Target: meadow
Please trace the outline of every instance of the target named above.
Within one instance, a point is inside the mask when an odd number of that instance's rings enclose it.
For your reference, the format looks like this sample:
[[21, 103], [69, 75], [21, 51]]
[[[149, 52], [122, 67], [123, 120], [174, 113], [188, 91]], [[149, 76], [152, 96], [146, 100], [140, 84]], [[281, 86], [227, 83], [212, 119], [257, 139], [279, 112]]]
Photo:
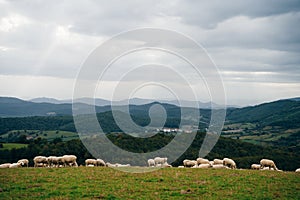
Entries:
[[34, 168], [0, 169], [0, 199], [300, 199], [300, 175], [293, 172], [260, 171], [244, 170], [233, 170], [195, 169], [187, 168], [183, 169], [173, 168], [166, 168], [151, 172], [145, 173], [126, 173], [115, 169], [98, 167], [93, 168], [89, 167], [80, 167], [76, 168]]

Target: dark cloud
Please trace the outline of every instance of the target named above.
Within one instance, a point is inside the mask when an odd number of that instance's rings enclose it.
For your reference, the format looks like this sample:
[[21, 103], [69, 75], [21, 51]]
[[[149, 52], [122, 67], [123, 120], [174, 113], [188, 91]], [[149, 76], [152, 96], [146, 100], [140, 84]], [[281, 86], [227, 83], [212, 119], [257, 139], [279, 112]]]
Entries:
[[[243, 87], [246, 87], [245, 83], [265, 82], [270, 83], [292, 83], [299, 84], [300, 44], [300, 2], [296, 0], [262, 0], [244, 1], [236, 0], [220, 1], [216, 0], [208, 1], [185, 0], [139, 1], [123, 1], [119, 0], [105, 1], [88, 0], [84, 1], [63, 1], [55, 0], [51, 1], [27, 0], [22, 1], [14, 0], [8, 1], [0, 0], [0, 75], [19, 75], [48, 76], [66, 78], [71, 78], [75, 77], [81, 65], [90, 52], [108, 38], [123, 31], [143, 27], [165, 28], [186, 33], [206, 48], [225, 77], [225, 81], [243, 82]], [[177, 48], [185, 48], [193, 57], [193, 49], [180, 40], [168, 45]], [[177, 62], [172, 60], [166, 62], [172, 64]], [[290, 93], [300, 92], [294, 89]], [[134, 59], [127, 64], [134, 64]]]

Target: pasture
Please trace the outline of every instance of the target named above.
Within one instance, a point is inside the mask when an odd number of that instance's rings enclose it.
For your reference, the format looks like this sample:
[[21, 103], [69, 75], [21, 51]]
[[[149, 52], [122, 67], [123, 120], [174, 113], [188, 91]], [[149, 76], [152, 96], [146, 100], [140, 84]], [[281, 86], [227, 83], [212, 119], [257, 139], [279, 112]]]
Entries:
[[79, 167], [77, 168], [29, 168], [7, 169], [0, 169], [0, 199], [300, 199], [300, 175], [293, 172], [262, 171], [242, 170], [211, 169], [173, 168], [166, 168], [151, 172], [145, 173], [128, 173], [105, 167]]
[[23, 148], [28, 146], [27, 144], [13, 143], [2, 143], [3, 147], [1, 148], [0, 149], [1, 150], [7, 150], [16, 149]]

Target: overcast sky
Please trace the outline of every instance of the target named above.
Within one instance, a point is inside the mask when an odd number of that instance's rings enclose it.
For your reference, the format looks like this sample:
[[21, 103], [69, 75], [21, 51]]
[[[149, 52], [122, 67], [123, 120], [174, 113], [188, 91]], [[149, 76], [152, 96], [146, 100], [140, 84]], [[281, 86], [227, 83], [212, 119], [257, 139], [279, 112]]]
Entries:
[[[241, 105], [250, 105], [278, 99], [300, 96], [300, 0], [259, 0], [245, 1], [235, 0], [221, 1], [212, 0], [208, 1], [169, 0], [151, 1], [87, 1], [64, 1], [14, 0], [8, 1], [0, 0], [0, 96], [13, 96], [25, 99], [40, 97], [51, 97], [61, 99], [68, 99], [72, 98], [75, 79], [83, 63], [94, 49], [113, 36], [128, 30], [146, 27], [161, 28], [177, 31], [192, 38], [204, 47], [218, 68], [223, 80], [228, 104]], [[187, 66], [167, 56], [156, 55], [157, 52], [137, 52], [137, 54], [122, 61], [120, 65], [133, 65], [152, 62], [175, 66], [182, 69]], [[113, 73], [107, 74], [103, 87], [96, 96], [107, 99], [111, 98], [110, 90], [118, 79]], [[148, 98], [155, 88], [144, 87], [144, 91], [136, 92], [137, 96]], [[156, 75], [159, 69], [150, 68], [136, 72]], [[201, 101], [211, 101], [207, 96], [198, 94]], [[114, 72], [122, 73], [116, 62]], [[170, 73], [162, 69], [160, 74]]]

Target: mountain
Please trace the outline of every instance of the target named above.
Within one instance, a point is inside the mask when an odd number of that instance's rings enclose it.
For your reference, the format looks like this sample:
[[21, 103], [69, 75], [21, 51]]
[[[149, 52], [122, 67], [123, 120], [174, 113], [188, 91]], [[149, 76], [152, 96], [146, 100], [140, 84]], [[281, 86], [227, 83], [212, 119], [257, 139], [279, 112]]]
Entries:
[[[74, 102], [78, 103], [82, 103], [92, 105], [100, 106], [117, 105], [140, 105], [149, 104], [154, 102], [158, 102], [162, 103], [171, 104], [182, 107], [197, 107], [207, 109], [212, 107], [217, 108], [222, 108], [223, 106], [217, 104], [212, 102], [200, 102], [193, 101], [183, 100], [180, 102], [176, 100], [150, 99], [134, 98], [125, 100], [115, 101], [111, 101], [99, 98], [94, 98], [96, 99], [84, 97], [86, 98], [79, 98], [74, 100]], [[30, 101], [36, 103], [51, 103], [55, 104], [72, 103], [72, 99], [58, 100], [53, 98], [41, 97], [39, 98], [35, 98], [28, 101]], [[237, 106], [231, 105], [227, 105], [227, 107], [239, 107]]]
[[228, 109], [226, 118], [228, 122], [243, 123], [249, 122], [254, 123], [259, 123], [260, 125], [267, 126], [267, 125], [272, 126], [295, 126], [300, 127], [300, 101], [288, 100], [281, 100], [272, 102], [261, 104], [255, 106], [251, 106], [237, 109]]
[[54, 98], [40, 97], [38, 98], [31, 99], [28, 101], [35, 103], [44, 103], [59, 104], [66, 103], [70, 103], [69, 101], [65, 100], [58, 100]]

